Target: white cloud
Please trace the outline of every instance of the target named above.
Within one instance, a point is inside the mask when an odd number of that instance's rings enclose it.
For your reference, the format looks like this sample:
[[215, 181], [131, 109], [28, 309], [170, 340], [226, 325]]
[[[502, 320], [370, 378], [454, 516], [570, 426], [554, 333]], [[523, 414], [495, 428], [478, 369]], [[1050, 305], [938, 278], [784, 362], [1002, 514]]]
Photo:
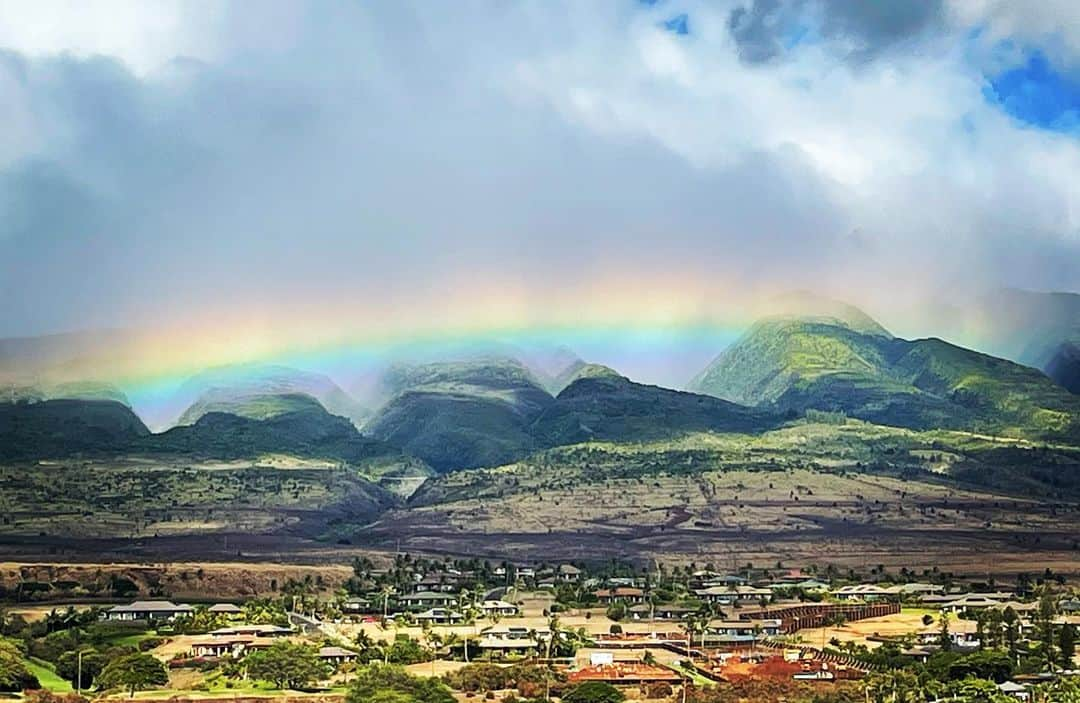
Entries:
[[[717, 295], [713, 281], [734, 288], [822, 285], [845, 297], [898, 296], [883, 280], [913, 288], [938, 286], [964, 276], [979, 284], [1061, 287], [1080, 281], [1076, 236], [1080, 206], [1080, 151], [1074, 138], [1022, 128], [984, 100], [981, 74], [957, 44], [973, 22], [1005, 12], [988, 1], [955, 10], [949, 36], [911, 45], [889, 38], [891, 51], [854, 65], [828, 41], [798, 47], [782, 60], [750, 67], [740, 60], [727, 28], [731, 3], [668, 2], [650, 9], [635, 3], [303, 3], [218, 4], [104, 1], [0, 6], [0, 44], [14, 53], [0, 59], [0, 202], [8, 227], [0, 235], [0, 295], [16, 302], [0, 325], [0, 334], [163, 318], [223, 303], [267, 309], [303, 300], [392, 305], [403, 299], [445, 305], [451, 292], [485, 280], [504, 281], [520, 318], [548, 304], [552, 287], [594, 300], [597, 283], [678, 271], [703, 300]], [[692, 34], [682, 38], [658, 27], [663, 18], [688, 11]], [[635, 290], [643, 309], [656, 302], [644, 284]]]

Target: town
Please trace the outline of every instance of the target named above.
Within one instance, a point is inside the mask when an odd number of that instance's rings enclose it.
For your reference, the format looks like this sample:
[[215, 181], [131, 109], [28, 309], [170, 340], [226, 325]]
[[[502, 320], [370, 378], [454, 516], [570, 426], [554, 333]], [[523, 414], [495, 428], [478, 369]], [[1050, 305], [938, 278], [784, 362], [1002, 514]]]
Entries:
[[268, 585], [267, 592], [250, 598], [182, 601], [164, 593], [142, 593], [132, 582], [113, 576], [105, 592], [70, 582], [23, 581], [4, 585], [0, 640], [0, 690], [40, 702], [127, 697], [197, 700], [232, 695], [249, 699], [283, 695], [364, 702], [379, 692], [398, 691], [402, 700], [447, 701], [483, 696], [487, 700], [562, 700], [571, 703], [604, 703], [626, 699], [696, 702], [896, 700], [897, 691], [908, 691], [914, 700], [1065, 700], [1080, 688], [1076, 651], [1080, 598], [1074, 584], [1052, 573], [1021, 574], [1010, 583], [937, 573], [890, 572], [876, 567], [864, 574], [827, 568], [718, 568], [713, 565], [602, 563], [522, 564], [428, 558], [399, 553], [384, 565], [358, 557], [346, 582], [332, 589], [315, 577]]

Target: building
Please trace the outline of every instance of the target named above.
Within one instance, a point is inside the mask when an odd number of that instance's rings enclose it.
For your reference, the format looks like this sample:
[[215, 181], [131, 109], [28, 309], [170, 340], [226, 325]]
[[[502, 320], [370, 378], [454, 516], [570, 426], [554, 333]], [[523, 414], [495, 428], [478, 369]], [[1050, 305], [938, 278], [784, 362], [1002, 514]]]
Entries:
[[428, 610], [420, 613], [415, 616], [416, 620], [422, 622], [427, 622], [433, 624], [453, 624], [462, 622], [464, 619], [464, 614], [445, 608], [432, 608]]
[[570, 564], [563, 564], [558, 567], [557, 574], [557, 578], [560, 582], [569, 583], [577, 582], [582, 577], [582, 571]]
[[631, 618], [638, 620], [646, 620], [650, 619], [659, 620], [681, 620], [696, 612], [697, 609], [689, 607], [673, 605], [661, 605], [639, 604], [629, 608], [628, 611]]
[[250, 637], [213, 637], [191, 641], [189, 652], [191, 656], [200, 658], [209, 657], [240, 656], [246, 648], [250, 645], [254, 638]]
[[407, 608], [414, 609], [423, 609], [436, 607], [445, 608], [454, 607], [458, 605], [458, 599], [448, 593], [429, 591], [422, 591], [420, 592], [404, 595], [399, 598], [399, 603]]
[[209, 634], [214, 637], [255, 637], [272, 638], [288, 636], [293, 632], [290, 628], [282, 627], [270, 624], [255, 624], [253, 625], [241, 625], [222, 628], [211, 631]]
[[322, 660], [330, 664], [335, 668], [346, 662], [351, 662], [356, 660], [357, 656], [356, 652], [335, 646], [328, 646], [319, 648], [318, 657]]
[[481, 631], [477, 646], [492, 655], [501, 655], [509, 653], [523, 653], [538, 649], [550, 636], [550, 631], [546, 628], [531, 629], [520, 626], [491, 626]]
[[373, 601], [367, 598], [357, 597], [350, 597], [342, 603], [342, 611], [348, 613], [366, 613], [373, 612], [374, 608]]
[[185, 604], [178, 605], [168, 601], [136, 601], [130, 604], [114, 606], [107, 611], [105, 617], [110, 620], [136, 621], [141, 620], [171, 620], [181, 616], [191, 615], [195, 610], [192, 606]]
[[600, 589], [595, 592], [596, 597], [600, 603], [609, 604], [617, 602], [630, 603], [643, 603], [645, 600], [645, 595], [643, 590], [635, 587], [617, 587], [609, 589]]
[[1011, 681], [1007, 681], [997, 685], [998, 689], [1001, 693], [1021, 701], [1026, 701], [1030, 700], [1030, 693], [1027, 685]]
[[729, 604], [737, 602], [743, 603], [748, 602], [757, 602], [771, 598], [773, 594], [772, 589], [747, 586], [713, 586], [698, 590], [694, 593], [703, 600], [714, 603]]
[[783, 622], [778, 619], [762, 619], [758, 620], [715, 620], [708, 623], [704, 635], [705, 644], [726, 644], [752, 642], [765, 638], [777, 636], [783, 633]]
[[208, 612], [227, 616], [238, 616], [243, 614], [243, 610], [237, 605], [230, 603], [219, 603], [211, 606], [207, 609]]
[[998, 607], [1002, 604], [1001, 600], [981, 594], [970, 594], [947, 602], [942, 604], [941, 608], [944, 612], [959, 613], [975, 610], [979, 610]]
[[497, 616], [501, 617], [518, 615], [519, 610], [517, 606], [511, 603], [501, 600], [485, 600], [480, 604], [480, 609], [487, 617]]

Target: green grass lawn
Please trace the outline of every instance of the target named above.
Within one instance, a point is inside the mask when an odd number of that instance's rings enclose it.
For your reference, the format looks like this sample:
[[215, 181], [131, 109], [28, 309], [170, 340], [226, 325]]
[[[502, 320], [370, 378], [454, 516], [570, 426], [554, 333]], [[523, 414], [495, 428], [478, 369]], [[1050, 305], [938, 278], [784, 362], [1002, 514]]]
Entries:
[[73, 686], [67, 681], [58, 676], [51, 666], [41, 660], [29, 658], [25, 660], [26, 666], [37, 678], [42, 687], [50, 691], [57, 693], [67, 693], [75, 691]]

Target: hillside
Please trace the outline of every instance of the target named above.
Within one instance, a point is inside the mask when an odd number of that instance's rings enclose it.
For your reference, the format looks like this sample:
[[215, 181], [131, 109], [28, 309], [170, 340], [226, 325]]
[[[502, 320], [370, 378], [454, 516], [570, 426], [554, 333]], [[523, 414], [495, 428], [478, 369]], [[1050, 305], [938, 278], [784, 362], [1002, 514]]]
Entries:
[[279, 365], [241, 364], [210, 369], [189, 378], [177, 391], [163, 409], [159, 410], [149, 421], [151, 425], [192, 424], [207, 412], [228, 412], [255, 419], [264, 419], [280, 410], [265, 399], [296, 394], [305, 394], [318, 400], [330, 413], [348, 418], [359, 425], [370, 413], [353, 399], [328, 376]]
[[106, 382], [82, 381], [80, 382], [34, 383], [11, 382], [0, 386], [0, 401], [15, 402], [19, 401], [30, 402], [61, 399], [76, 400], [108, 400], [115, 401], [130, 407], [130, 403], [125, 393], [115, 385]]
[[889, 562], [906, 568], [957, 565], [975, 566], [988, 549], [1021, 570], [1045, 549], [1066, 553], [1075, 548], [1076, 497], [1080, 495], [1080, 450], [1046, 449], [1037, 443], [976, 437], [963, 432], [922, 432], [834, 418], [822, 423], [798, 421], [760, 434], [699, 433], [650, 442], [618, 443], [597, 441], [545, 450], [507, 466], [446, 474], [426, 483], [404, 508], [384, 515], [377, 524], [355, 536], [354, 543], [485, 555], [511, 555], [524, 559], [656, 558], [715, 563], [795, 561], [802, 563]]
[[552, 394], [557, 395], [563, 390], [577, 380], [585, 378], [601, 378], [605, 377], [618, 378], [621, 374], [606, 366], [577, 360], [569, 365], [561, 372], [547, 383], [546, 387]]
[[0, 403], [0, 458], [9, 459], [62, 457], [80, 453], [103, 453], [115, 451], [142, 437], [149, 436], [149, 431], [139, 418], [127, 406], [112, 400], [57, 399], [34, 402]]
[[791, 318], [772, 318], [757, 323], [698, 376], [691, 385], [695, 390], [736, 402], [786, 412], [802, 413], [809, 409], [845, 412], [850, 416], [884, 424], [923, 429], [952, 428], [1075, 441], [1080, 434], [1080, 401], [1036, 370], [934, 339], [914, 341], [864, 334], [837, 323]]
[[[921, 329], [918, 334], [930, 333], [948, 340], [959, 340], [966, 346], [1003, 358], [1040, 369], [1057, 382], [1073, 377], [1062, 371], [1061, 352], [1080, 345], [1080, 294], [1061, 292], [1041, 292], [1006, 288], [989, 291], [969, 300], [959, 300], [947, 305], [937, 300], [923, 307], [918, 316], [929, 326]], [[1074, 393], [1078, 392], [1077, 385], [1067, 386]]]
[[364, 427], [367, 434], [402, 448], [440, 471], [501, 464], [522, 457], [535, 446], [529, 430], [532, 421], [554, 401], [524, 365], [513, 359], [483, 359], [396, 367], [389, 370], [382, 381], [383, 392], [391, 398]]
[[1059, 385], [1074, 394], [1080, 394], [1080, 341], [1074, 342], [1065, 342], [1059, 345], [1044, 367], [1046, 374]]
[[177, 425], [192, 425], [204, 416], [211, 413], [223, 413], [256, 420], [266, 419], [290, 412], [307, 409], [309, 405], [309, 400], [316, 400], [311, 396], [299, 393], [263, 394], [264, 393], [238, 394], [230, 389], [211, 389], [204, 394], [183, 413]]
[[384, 443], [361, 435], [348, 419], [330, 414], [315, 398], [299, 394], [279, 396], [282, 411], [260, 420], [221, 412], [211, 412], [202, 416], [192, 425], [178, 426], [160, 434], [147, 436], [132, 445], [132, 451], [173, 453], [220, 459], [250, 458], [265, 454], [286, 454], [292, 456], [333, 460], [354, 464], [379, 456], [400, 453]]
[[675, 436], [689, 432], [712, 431], [728, 432], [760, 430], [776, 423], [767, 415], [717, 398], [635, 383], [603, 367], [591, 367], [589, 371], [569, 384], [535, 422], [533, 430], [538, 442], [546, 446], [557, 446], [595, 440], [635, 442]]

